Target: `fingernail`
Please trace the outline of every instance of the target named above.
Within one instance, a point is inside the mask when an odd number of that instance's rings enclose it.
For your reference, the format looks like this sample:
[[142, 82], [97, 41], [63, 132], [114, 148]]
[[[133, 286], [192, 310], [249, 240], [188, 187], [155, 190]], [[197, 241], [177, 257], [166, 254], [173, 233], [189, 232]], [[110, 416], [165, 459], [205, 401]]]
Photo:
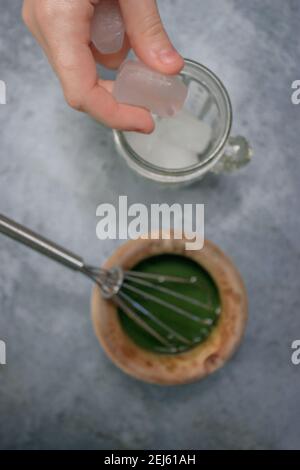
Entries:
[[170, 49], [163, 49], [158, 52], [158, 56], [161, 62], [165, 64], [169, 64], [173, 63], [178, 60], [178, 54], [176, 50], [172, 48], [168, 48]]
[[146, 133], [146, 130], [143, 128], [138, 127], [134, 128], [131, 130], [132, 132], [141, 133]]

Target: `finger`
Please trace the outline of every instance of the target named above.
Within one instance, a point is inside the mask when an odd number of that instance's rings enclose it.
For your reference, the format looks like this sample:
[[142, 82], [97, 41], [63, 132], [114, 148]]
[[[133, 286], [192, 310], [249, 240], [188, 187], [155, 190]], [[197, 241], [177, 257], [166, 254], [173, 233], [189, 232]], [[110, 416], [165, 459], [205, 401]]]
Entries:
[[38, 27], [31, 25], [34, 30], [39, 32], [36, 36], [41, 44], [61, 82], [67, 102], [75, 109], [85, 111], [98, 120], [110, 127], [125, 130], [133, 130], [147, 133], [153, 130], [154, 124], [149, 112], [141, 108], [121, 105], [116, 102], [110, 92], [111, 84], [99, 81], [96, 68], [96, 63], [90, 48], [90, 23], [93, 13], [92, 2], [79, 0], [71, 0], [66, 10], [66, 3], [59, 0], [44, 1], [41, 5], [40, 16], [43, 20]]
[[126, 31], [129, 37], [130, 43], [139, 58], [149, 66], [163, 73], [172, 74], [178, 73], [182, 68], [184, 64], [183, 59], [173, 46], [163, 26], [155, 0], [119, 0], [126, 27]]
[[154, 122], [148, 110], [141, 108], [117, 103], [111, 95], [111, 91], [113, 86], [112, 82], [105, 82], [99, 79], [98, 86], [94, 87], [85, 98], [84, 107], [84, 111], [89, 114], [97, 120], [110, 127], [115, 129], [139, 132], [147, 134], [151, 133], [154, 129]]
[[91, 49], [96, 62], [102, 65], [107, 68], [112, 69], [117, 69], [125, 59], [127, 55], [130, 48], [129, 41], [127, 36], [125, 36], [124, 42], [121, 50], [116, 53], [112, 54], [101, 54], [96, 48], [92, 42], [90, 45]]
[[32, 12], [31, 6], [28, 0], [25, 0], [22, 7], [22, 17], [23, 21], [31, 33], [35, 38], [39, 44], [43, 47], [45, 46], [43, 38], [38, 26], [35, 20], [35, 18]]
[[108, 90], [110, 87], [103, 86], [104, 82], [98, 79], [96, 68], [96, 64], [91, 50], [88, 44], [81, 44], [64, 42], [56, 50], [53, 59], [53, 65], [61, 82], [67, 102], [75, 109], [85, 111], [97, 120], [110, 127], [123, 130], [132, 130], [140, 132], [148, 133], [152, 132], [154, 125], [153, 120], [149, 112], [141, 108], [118, 104]]

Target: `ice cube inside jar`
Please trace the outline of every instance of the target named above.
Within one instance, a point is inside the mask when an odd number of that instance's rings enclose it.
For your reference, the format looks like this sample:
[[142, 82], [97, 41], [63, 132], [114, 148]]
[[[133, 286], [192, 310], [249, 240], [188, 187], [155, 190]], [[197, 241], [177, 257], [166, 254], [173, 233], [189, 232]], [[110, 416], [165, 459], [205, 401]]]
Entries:
[[207, 149], [211, 141], [212, 133], [210, 126], [204, 122], [199, 120], [186, 110], [179, 112], [175, 117], [169, 118], [156, 118], [155, 121], [156, 126], [154, 132], [148, 135], [132, 132], [125, 132], [125, 136], [128, 143], [137, 155], [141, 157], [149, 163], [165, 169], [184, 169], [200, 163], [201, 157]]
[[133, 150], [141, 157], [149, 163], [164, 169], [181, 169], [195, 165], [199, 162], [197, 154], [181, 147], [179, 147], [166, 140], [160, 139], [159, 134], [156, 132], [150, 135], [145, 135], [134, 132], [125, 133], [127, 141]]
[[197, 118], [192, 114], [186, 110], [182, 110], [177, 115], [170, 119], [161, 119], [158, 126], [158, 130], [161, 137], [176, 146], [184, 148], [199, 155], [204, 154], [210, 144], [212, 137], [212, 129], [207, 123]]
[[188, 90], [179, 77], [175, 76], [164, 75], [151, 69], [138, 60], [127, 60], [121, 66], [118, 72], [113, 91], [113, 95], [118, 102], [122, 103], [146, 108], [156, 115], [163, 117], [172, 116], [181, 110], [186, 99]]
[[118, 52], [122, 47], [124, 41], [125, 27], [118, 0], [101, 0], [95, 8], [94, 14], [91, 27], [91, 39], [96, 48], [103, 54], [110, 54]]
[[190, 167], [199, 163], [197, 154], [190, 151], [188, 149], [180, 148], [167, 141], [156, 141], [149, 156], [150, 163], [154, 165], [165, 169], [174, 170], [178, 170]]

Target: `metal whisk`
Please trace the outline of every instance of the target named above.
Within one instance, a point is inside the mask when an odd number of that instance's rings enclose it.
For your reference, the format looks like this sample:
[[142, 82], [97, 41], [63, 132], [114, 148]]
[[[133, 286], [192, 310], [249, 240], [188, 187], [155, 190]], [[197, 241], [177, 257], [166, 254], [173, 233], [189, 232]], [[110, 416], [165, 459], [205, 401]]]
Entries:
[[[178, 299], [205, 310], [209, 313], [218, 314], [217, 310], [210, 305], [184, 295], [165, 286], [164, 283], [183, 284], [197, 284], [197, 277], [187, 278], [167, 275], [126, 271], [119, 267], [107, 270], [87, 265], [82, 258], [65, 249], [8, 218], [0, 214], [0, 232], [17, 241], [39, 252], [73, 270], [83, 273], [99, 286], [103, 298], [111, 300], [133, 321], [154, 338], [162, 345], [168, 347], [171, 352], [176, 352], [177, 348], [172, 344], [172, 340], [177, 339], [186, 346], [194, 344], [187, 338], [163, 322], [152, 312], [132, 297], [137, 294], [144, 300], [153, 302], [167, 309], [171, 314], [179, 315], [193, 321], [209, 327], [213, 324], [212, 318], [202, 318], [175, 304], [156, 295], [159, 292], [165, 294], [171, 299]], [[145, 317], [149, 319], [159, 328], [159, 332], [145, 321]]]

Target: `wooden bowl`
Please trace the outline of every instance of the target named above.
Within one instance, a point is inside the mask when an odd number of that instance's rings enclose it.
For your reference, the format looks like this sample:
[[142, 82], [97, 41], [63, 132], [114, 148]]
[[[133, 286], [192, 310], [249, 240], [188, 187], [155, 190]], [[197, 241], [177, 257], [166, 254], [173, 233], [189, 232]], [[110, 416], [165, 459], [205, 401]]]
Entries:
[[141, 348], [133, 342], [121, 327], [117, 310], [113, 303], [102, 299], [99, 288], [95, 287], [92, 294], [91, 306], [93, 323], [96, 334], [102, 346], [109, 357], [118, 367], [131, 376], [146, 382], [164, 385], [172, 385], [192, 382], [203, 378], [223, 366], [236, 350], [243, 336], [247, 319], [247, 296], [244, 284], [238, 271], [229, 258], [215, 245], [206, 239], [203, 250], [197, 251], [185, 251], [185, 245], [186, 239], [181, 240], [161, 240], [141, 239], [130, 241], [119, 247], [106, 262], [103, 267], [108, 269], [117, 265], [122, 266], [126, 270], [131, 269], [141, 261], [149, 257], [162, 254], [175, 254], [185, 256], [195, 261], [209, 273], [218, 288], [221, 302], [221, 313], [217, 324], [210, 335], [204, 342], [185, 352], [174, 355], [158, 354]]

